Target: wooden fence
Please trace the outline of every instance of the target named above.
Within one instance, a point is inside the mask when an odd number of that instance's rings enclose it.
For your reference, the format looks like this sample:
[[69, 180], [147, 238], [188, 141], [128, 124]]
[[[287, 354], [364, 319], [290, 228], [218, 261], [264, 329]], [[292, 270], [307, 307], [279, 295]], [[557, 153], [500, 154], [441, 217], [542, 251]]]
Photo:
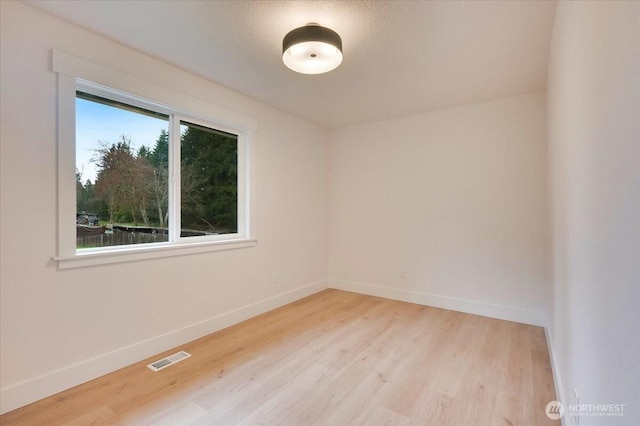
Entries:
[[102, 234], [96, 235], [77, 237], [76, 242], [76, 248], [89, 248], [136, 244], [162, 242], [168, 241], [168, 235], [165, 233], [158, 233], [140, 232], [122, 231], [116, 229], [111, 232], [107, 232]]

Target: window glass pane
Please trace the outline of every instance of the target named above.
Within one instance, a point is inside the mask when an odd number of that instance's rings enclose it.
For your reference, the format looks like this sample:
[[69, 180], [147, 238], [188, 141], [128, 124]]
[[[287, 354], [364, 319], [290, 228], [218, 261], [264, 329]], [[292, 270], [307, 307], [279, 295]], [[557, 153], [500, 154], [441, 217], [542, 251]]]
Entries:
[[168, 241], [168, 161], [169, 125], [168, 116], [81, 92], [76, 93], [76, 186], [77, 206], [76, 245], [77, 249]]
[[181, 141], [181, 237], [236, 233], [238, 228], [237, 217], [238, 173], [237, 169], [238, 159], [238, 136], [217, 130], [181, 121], [180, 131]]

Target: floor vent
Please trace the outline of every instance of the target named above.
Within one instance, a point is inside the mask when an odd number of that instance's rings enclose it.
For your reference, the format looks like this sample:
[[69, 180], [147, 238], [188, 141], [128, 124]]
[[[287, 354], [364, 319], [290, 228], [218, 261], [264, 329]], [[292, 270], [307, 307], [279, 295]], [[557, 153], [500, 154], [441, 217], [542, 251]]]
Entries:
[[185, 359], [192, 356], [188, 352], [181, 351], [177, 353], [164, 358], [147, 365], [147, 367], [156, 372]]

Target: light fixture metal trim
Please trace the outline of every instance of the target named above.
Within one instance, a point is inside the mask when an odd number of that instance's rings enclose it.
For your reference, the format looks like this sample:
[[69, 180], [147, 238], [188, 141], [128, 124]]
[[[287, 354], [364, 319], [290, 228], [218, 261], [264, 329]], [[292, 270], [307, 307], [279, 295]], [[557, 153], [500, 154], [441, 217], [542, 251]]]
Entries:
[[334, 31], [328, 28], [323, 27], [316, 23], [310, 23], [302, 27], [297, 28], [289, 32], [283, 39], [283, 54], [282, 58], [285, 65], [294, 71], [306, 74], [318, 74], [325, 73], [334, 69], [340, 65], [343, 59], [342, 50], [342, 41], [339, 35]]

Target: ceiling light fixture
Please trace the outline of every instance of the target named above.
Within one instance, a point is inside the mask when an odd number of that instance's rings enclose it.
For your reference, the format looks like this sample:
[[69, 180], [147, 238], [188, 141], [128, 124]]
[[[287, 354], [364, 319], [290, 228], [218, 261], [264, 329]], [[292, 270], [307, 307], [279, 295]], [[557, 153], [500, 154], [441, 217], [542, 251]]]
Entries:
[[300, 73], [309, 74], [318, 74], [325, 73], [334, 69], [340, 65], [343, 59], [342, 50], [342, 41], [339, 35], [334, 31], [328, 28], [323, 27], [316, 23], [310, 23], [305, 26], [297, 28], [289, 32], [283, 39], [283, 54], [282, 58], [285, 65], [292, 70]]

